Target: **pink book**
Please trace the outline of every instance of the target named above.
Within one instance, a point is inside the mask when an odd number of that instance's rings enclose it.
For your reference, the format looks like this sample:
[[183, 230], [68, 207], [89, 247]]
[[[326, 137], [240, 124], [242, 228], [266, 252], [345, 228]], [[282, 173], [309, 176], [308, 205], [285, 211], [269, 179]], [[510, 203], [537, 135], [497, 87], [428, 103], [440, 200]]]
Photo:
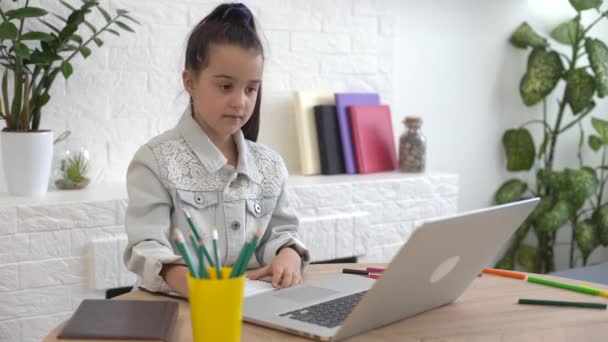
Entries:
[[359, 173], [369, 173], [393, 170], [397, 169], [397, 157], [391, 119], [390, 107], [386, 105], [353, 105], [348, 108], [351, 125], [351, 130], [356, 162]]

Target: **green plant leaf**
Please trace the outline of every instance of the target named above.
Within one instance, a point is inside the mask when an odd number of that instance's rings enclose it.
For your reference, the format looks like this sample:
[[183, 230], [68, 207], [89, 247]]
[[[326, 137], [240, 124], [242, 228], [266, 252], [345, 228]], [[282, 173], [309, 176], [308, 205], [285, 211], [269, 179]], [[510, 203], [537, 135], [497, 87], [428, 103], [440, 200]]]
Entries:
[[45, 93], [37, 97], [34, 102], [39, 107], [41, 107], [45, 105], [49, 102], [51, 96]]
[[537, 249], [531, 246], [526, 244], [521, 244], [517, 252], [517, 256], [519, 264], [521, 264], [526, 272], [537, 273], [540, 271], [537, 268]]
[[575, 115], [580, 113], [591, 105], [595, 90], [595, 78], [582, 68], [578, 68], [567, 73], [566, 78], [567, 84], [565, 98]]
[[61, 33], [61, 30], [52, 24], [44, 20], [40, 19], [38, 20], [43, 24], [48, 27], [56, 33], [59, 34]]
[[134, 30], [124, 23], [119, 21], [117, 21], [114, 23], [124, 30], [131, 32], [135, 32]]
[[519, 179], [511, 179], [502, 184], [500, 188], [496, 192], [494, 200], [496, 204], [503, 204], [515, 201], [520, 200], [527, 189], [527, 184]]
[[534, 226], [537, 231], [542, 232], [555, 232], [562, 226], [568, 222], [570, 215], [570, 211], [568, 203], [565, 201], [558, 201], [551, 209], [543, 213], [538, 217]]
[[21, 38], [22, 41], [30, 40], [47, 41], [51, 41], [55, 39], [55, 36], [52, 35], [47, 33], [41, 32], [29, 32], [22, 35]]
[[77, 28], [78, 26], [84, 22], [84, 12], [79, 10], [78, 11], [72, 12], [69, 16], [67, 20], [67, 24], [73, 26]]
[[577, 211], [584, 205], [586, 199], [596, 193], [599, 185], [599, 181], [595, 172], [592, 168], [586, 167], [579, 169], [565, 169], [562, 174], [563, 180], [560, 184], [561, 186], [557, 189], [558, 193], [557, 196], [558, 200], [563, 200], [569, 203], [571, 217], [575, 216]]
[[604, 205], [595, 211], [592, 218], [595, 223], [597, 227], [597, 234], [599, 242], [604, 246], [608, 246], [608, 206]]
[[84, 58], [88, 58], [91, 54], [91, 50], [88, 48], [84, 46], [83, 45], [80, 49], [80, 52]]
[[100, 6], [96, 6], [96, 7], [105, 19], [107, 22], [111, 22], [112, 19], [108, 12], [105, 10]]
[[97, 33], [97, 29], [92, 24], [86, 20], [83, 23], [91, 30], [93, 34], [96, 34]]
[[588, 9], [595, 8], [599, 8], [604, 0], [569, 0], [571, 5], [578, 11], [582, 11]]
[[47, 14], [49, 13], [45, 10], [41, 8], [35, 7], [25, 7], [17, 9], [8, 11], [4, 14], [10, 19], [18, 19], [32, 17], [39, 17]]
[[577, 16], [576, 18], [560, 24], [551, 32], [551, 37], [557, 41], [563, 44], [568, 45], [573, 45], [577, 43], [584, 35], [584, 27], [580, 23], [580, 18]]
[[24, 44], [20, 42], [16, 42], [14, 45], [14, 51], [16, 56], [19, 57], [27, 59], [30, 58], [31, 53], [28, 47]]
[[68, 39], [77, 43], [80, 45], [83, 43], [83, 38], [81, 36], [74, 34], [68, 38]]
[[8, 21], [7, 21], [0, 23], [0, 39], [4, 39], [13, 40], [17, 39], [18, 34], [18, 30], [16, 26], [12, 23]]
[[510, 42], [515, 46], [519, 48], [536, 47], [544, 47], [548, 46], [547, 40], [541, 36], [532, 29], [528, 23], [524, 22], [520, 24], [510, 38]]
[[68, 79], [73, 72], [73, 68], [71, 64], [69, 62], [65, 61], [61, 64], [60, 69], [60, 70], [66, 80]]
[[140, 22], [129, 15], [125, 14], [124, 14], [121, 16], [137, 24], [141, 25], [141, 23]]
[[603, 144], [608, 144], [608, 121], [594, 117], [591, 120], [592, 125], [595, 130], [598, 134], [602, 140]]
[[535, 145], [532, 136], [528, 130], [524, 128], [519, 129], [510, 129], [505, 132], [502, 140], [507, 159], [507, 170], [512, 171], [518, 171], [529, 170], [533, 165], [535, 157]]
[[102, 40], [98, 38], [94, 38], [93, 40], [98, 47], [101, 47], [103, 45], [103, 41]]
[[585, 41], [585, 47], [592, 70], [594, 71], [598, 95], [601, 99], [608, 94], [608, 48], [600, 39], [587, 38]]
[[105, 30], [117, 36], [120, 36], [119, 32], [116, 31], [112, 29], [107, 28], [109, 29], [107, 29]]
[[535, 208], [528, 218], [532, 225], [538, 225], [538, 219], [544, 214], [550, 210], [551, 210], [555, 202], [553, 197], [551, 196], [542, 196], [539, 203]]
[[72, 11], [76, 11], [76, 8], [75, 8], [68, 3], [62, 0], [59, 0], [60, 3]]
[[597, 227], [594, 221], [590, 219], [584, 221], [577, 224], [575, 228], [575, 236], [576, 242], [583, 256], [586, 257], [596, 248], [598, 244], [597, 233]]
[[563, 74], [564, 68], [561, 60], [557, 52], [553, 51], [546, 51], [541, 48], [534, 48], [529, 57], [527, 70], [522, 79], [520, 85], [520, 93], [525, 104], [529, 106], [536, 104], [543, 100], [555, 87]]
[[123, 16], [129, 13], [128, 10], [120, 9], [116, 9], [116, 11], [119, 15]]
[[598, 136], [594, 135], [590, 135], [588, 139], [588, 144], [591, 149], [596, 152], [602, 147], [603, 143], [602, 139]]

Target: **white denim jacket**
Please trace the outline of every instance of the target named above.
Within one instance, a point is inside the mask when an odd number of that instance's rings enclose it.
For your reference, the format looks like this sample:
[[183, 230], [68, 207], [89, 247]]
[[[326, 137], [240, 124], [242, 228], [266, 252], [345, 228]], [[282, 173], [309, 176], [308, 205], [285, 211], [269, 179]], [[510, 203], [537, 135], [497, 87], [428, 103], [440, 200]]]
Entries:
[[253, 231], [260, 229], [263, 233], [248, 268], [259, 267], [268, 264], [282, 246], [290, 246], [298, 252], [302, 259], [302, 271], [309, 261], [309, 252], [297, 238], [298, 220], [290, 204], [286, 189], [287, 171], [283, 161], [277, 153], [262, 145], [245, 139], [240, 129], [233, 137], [238, 150], [238, 162], [236, 168], [230, 165], [193, 118], [189, 109], [184, 112], [176, 127], [154, 138], [138, 150], [128, 168], [127, 179], [129, 202], [126, 214], [126, 225], [128, 244], [124, 254], [124, 262], [127, 268], [137, 275], [137, 285], [152, 291], [168, 292], [172, 291], [159, 275], [163, 263], [184, 263], [169, 235], [172, 227], [179, 227], [188, 241], [189, 227], [181, 208], [187, 208], [206, 246], [210, 249], [213, 228], [217, 229], [219, 233], [220, 257], [223, 265], [234, 264], [242, 247]]

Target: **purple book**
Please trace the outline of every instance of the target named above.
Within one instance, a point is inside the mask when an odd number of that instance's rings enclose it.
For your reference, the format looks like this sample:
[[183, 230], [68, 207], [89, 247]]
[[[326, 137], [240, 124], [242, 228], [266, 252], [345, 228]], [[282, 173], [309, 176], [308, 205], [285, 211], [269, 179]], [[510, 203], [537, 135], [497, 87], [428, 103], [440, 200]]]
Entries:
[[378, 94], [372, 93], [336, 93], [335, 98], [340, 135], [344, 159], [345, 170], [347, 174], [357, 174], [357, 169], [351, 133], [351, 126], [348, 111], [348, 107], [354, 105], [376, 105], [380, 104], [380, 99]]

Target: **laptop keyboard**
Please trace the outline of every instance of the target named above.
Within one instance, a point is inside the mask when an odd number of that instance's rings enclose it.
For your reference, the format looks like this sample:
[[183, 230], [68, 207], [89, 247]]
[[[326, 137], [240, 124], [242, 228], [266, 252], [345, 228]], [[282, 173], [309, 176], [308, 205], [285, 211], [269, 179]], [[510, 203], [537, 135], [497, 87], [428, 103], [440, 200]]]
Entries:
[[284, 317], [287, 316], [292, 319], [318, 325], [329, 328], [333, 328], [342, 324], [342, 323], [361, 299], [367, 291], [357, 293], [303, 308], [281, 314], [279, 315]]

